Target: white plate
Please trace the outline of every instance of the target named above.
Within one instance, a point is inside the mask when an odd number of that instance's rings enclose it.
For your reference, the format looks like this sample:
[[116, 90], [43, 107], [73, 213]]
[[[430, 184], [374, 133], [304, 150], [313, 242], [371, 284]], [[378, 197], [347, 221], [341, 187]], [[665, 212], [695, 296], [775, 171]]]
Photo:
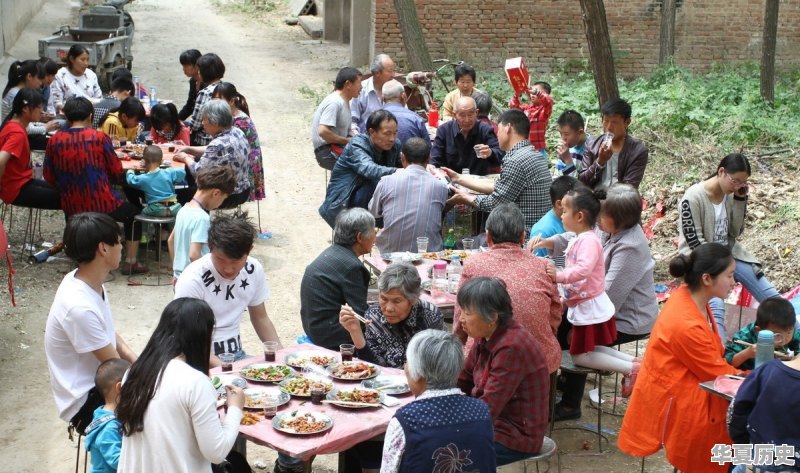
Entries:
[[[284, 360], [286, 364], [295, 368], [302, 368], [304, 363], [300, 363], [303, 361], [309, 362], [317, 366], [324, 367], [337, 362], [339, 357], [320, 351], [308, 350], [306, 351], [299, 351], [286, 355]], [[328, 360], [326, 363], [322, 364], [310, 361], [312, 357], [324, 358]], [[324, 361], [323, 359], [318, 361]]]
[[[399, 395], [409, 393], [410, 390], [406, 376], [402, 375], [381, 375], [369, 380], [364, 380], [361, 384], [364, 388], [375, 389], [383, 393], [393, 395]], [[384, 386], [393, 386], [387, 389], [380, 389]]]
[[[248, 365], [239, 370], [239, 375], [249, 381], [260, 382], [270, 382], [277, 383], [287, 378], [294, 376], [295, 372], [292, 368], [284, 364], [266, 363], [258, 363], [254, 364]], [[262, 379], [246, 375], [245, 372], [250, 369], [254, 369], [269, 368], [269, 367], [280, 368], [286, 368], [280, 371], [284, 372], [285, 376], [273, 379]]]
[[[326, 370], [330, 376], [336, 379], [348, 381], [357, 381], [374, 378], [380, 374], [380, 367], [374, 364], [368, 362], [360, 361], [350, 361], [348, 362], [338, 363], [330, 365], [326, 368]], [[340, 365], [352, 365], [362, 363], [373, 369], [369, 375], [360, 377], [344, 377], [335, 375], [334, 372]]]
[[[244, 389], [245, 401], [244, 409], [259, 410], [264, 408], [269, 400], [274, 401], [278, 407], [290, 402], [290, 396], [286, 393], [276, 388], [247, 388], [249, 389]], [[250, 405], [247, 404], [249, 400]]]
[[[353, 409], [363, 409], [367, 408], [380, 407], [384, 397], [384, 394], [377, 390], [359, 387], [346, 389], [334, 389], [327, 394], [326, 398], [330, 403], [341, 407]], [[352, 405], [348, 404], [348, 402], [365, 402], [363, 401], [344, 401], [340, 404], [336, 394], [341, 393], [346, 393], [354, 391], [352, 390], [367, 391], [378, 394], [378, 402], [368, 405], [370, 406]]]
[[[326, 414], [316, 411], [295, 410], [295, 411], [279, 414], [272, 419], [272, 425], [274, 429], [285, 433], [297, 435], [311, 435], [326, 431], [332, 427], [334, 422], [332, 418]], [[281, 425], [286, 421], [288, 421], [305, 416], [306, 414], [316, 421], [325, 423], [324, 427], [311, 432], [298, 432], [291, 427]]]

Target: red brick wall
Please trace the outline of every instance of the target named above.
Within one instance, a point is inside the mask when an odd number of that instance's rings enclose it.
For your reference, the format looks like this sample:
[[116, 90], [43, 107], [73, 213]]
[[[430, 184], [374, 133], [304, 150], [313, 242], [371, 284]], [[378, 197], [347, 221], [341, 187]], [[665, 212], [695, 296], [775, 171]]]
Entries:
[[[523, 56], [532, 71], [545, 72], [571, 61], [589, 59], [578, 0], [416, 0], [417, 9], [432, 57], [460, 59], [485, 68], [501, 68], [507, 57]], [[750, 0], [679, 0], [675, 29], [676, 49], [675, 60], [678, 65], [700, 72], [706, 70], [714, 62], [760, 61], [764, 1]], [[660, 17], [660, 0], [605, 0], [606, 12], [619, 75], [630, 77], [651, 72], [658, 61]], [[779, 70], [800, 65], [800, 3], [783, 0], [780, 4], [776, 64]], [[374, 0], [375, 51], [388, 53], [402, 63], [404, 59], [402, 41], [392, 0]]]

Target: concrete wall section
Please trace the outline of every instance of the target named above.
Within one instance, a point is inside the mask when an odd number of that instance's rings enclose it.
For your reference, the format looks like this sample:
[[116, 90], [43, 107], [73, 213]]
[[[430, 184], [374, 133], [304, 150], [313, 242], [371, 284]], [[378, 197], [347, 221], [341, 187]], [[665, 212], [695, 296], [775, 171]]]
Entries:
[[29, 21], [40, 9], [45, 0], [0, 0], [0, 50], [4, 55], [6, 50], [14, 44]]
[[[501, 68], [507, 57], [523, 56], [534, 71], [545, 72], [574, 61], [585, 61], [588, 56], [579, 2], [572, 0], [416, 0], [417, 9], [432, 57], [467, 61], [483, 67]], [[760, 61], [764, 5], [762, 1], [738, 0], [708, 0], [700, 2], [678, 2], [675, 33], [676, 45], [675, 63], [696, 71], [705, 71], [716, 62]], [[660, 0], [604, 0], [612, 43], [620, 75], [629, 77], [650, 73], [657, 65], [659, 48]], [[779, 70], [800, 66], [800, 2], [781, 1], [780, 6], [776, 61]], [[374, 47], [376, 52], [384, 52], [403, 62], [404, 56], [401, 37], [392, 0], [375, 0]]]

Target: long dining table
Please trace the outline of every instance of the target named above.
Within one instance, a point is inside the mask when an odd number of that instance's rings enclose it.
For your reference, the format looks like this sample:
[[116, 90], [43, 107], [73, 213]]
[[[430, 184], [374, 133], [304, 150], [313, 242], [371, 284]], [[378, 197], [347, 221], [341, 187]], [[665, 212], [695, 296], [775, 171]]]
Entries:
[[[340, 453], [360, 443], [371, 439], [384, 433], [396, 411], [413, 400], [411, 393], [395, 397], [399, 402], [396, 406], [356, 409], [327, 404], [315, 405], [307, 398], [292, 397], [288, 404], [278, 407], [278, 414], [299, 410], [321, 412], [333, 418], [333, 426], [328, 430], [318, 434], [306, 435], [295, 435], [284, 433], [272, 427], [271, 419], [263, 419], [252, 425], [240, 425], [240, 436], [257, 445], [264, 446], [298, 459], [308, 460], [318, 455]], [[315, 351], [323, 355], [334, 356], [339, 359], [339, 353], [312, 344], [300, 344], [287, 347], [277, 352], [275, 364], [283, 364], [287, 356], [293, 353]], [[263, 355], [240, 360], [234, 363], [232, 372], [223, 373], [220, 368], [211, 369], [210, 376], [236, 374], [246, 366], [256, 363], [265, 363]], [[336, 379], [330, 379], [335, 389], [357, 387], [361, 381], [344, 381]], [[403, 375], [403, 371], [395, 368], [380, 367], [380, 375]], [[273, 383], [255, 383], [247, 380], [248, 387], [267, 387], [274, 386], [275, 390], [280, 389]], [[343, 455], [340, 455], [340, 472], [343, 472]], [[220, 417], [225, 415], [220, 407]]]

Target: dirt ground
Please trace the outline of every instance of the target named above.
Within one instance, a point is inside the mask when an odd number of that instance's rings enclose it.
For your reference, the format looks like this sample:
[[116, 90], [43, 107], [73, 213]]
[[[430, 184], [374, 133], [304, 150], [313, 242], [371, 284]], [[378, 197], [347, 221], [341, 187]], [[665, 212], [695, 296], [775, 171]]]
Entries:
[[[145, 84], [158, 87], [160, 98], [171, 98], [182, 105], [188, 88], [177, 59], [180, 52], [188, 47], [219, 54], [226, 63], [226, 80], [232, 81], [247, 98], [262, 139], [267, 183], [267, 198], [260, 204], [261, 228], [272, 233], [272, 239], [259, 239], [253, 254], [263, 262], [273, 295], [266, 306], [284, 344], [291, 344], [302, 332], [299, 316], [299, 284], [305, 265], [329, 244], [330, 230], [316, 212], [324, 196], [324, 174], [312, 157], [308, 130], [315, 105], [301, 89], [325, 93], [337, 69], [347, 64], [347, 48], [343, 45], [310, 40], [299, 27], [286, 26], [281, 22], [288, 12], [283, 6], [259, 19], [230, 7], [221, 8], [205, 0], [138, 0], [128, 7], [136, 23], [133, 70]], [[75, 445], [67, 439], [65, 423], [56, 416], [43, 348], [44, 325], [53, 296], [62, 276], [73, 268], [66, 259], [29, 267], [16, 253], [17, 306], [12, 308], [4, 290], [0, 291], [0, 402], [6, 407], [4, 427], [0, 432], [0, 470], [11, 472], [66, 472], [74, 469]], [[111, 298], [116, 328], [134, 350], [142, 350], [165, 304], [172, 299], [171, 287], [128, 287], [126, 278], [115, 272], [115, 278], [106, 285]], [[602, 426], [611, 434], [611, 453], [595, 455], [581, 449], [585, 440], [595, 447], [594, 434], [570, 431], [553, 433], [562, 450], [562, 471], [600, 472], [639, 472], [639, 461], [618, 452], [614, 445], [621, 418], [605, 415]], [[65, 0], [48, 0], [10, 52], [13, 57], [28, 58], [37, 56], [37, 40], [73, 20], [76, 4]], [[44, 241], [58, 241], [63, 222], [59, 213], [45, 213], [41, 236]], [[275, 454], [267, 449], [251, 445], [247, 452], [251, 464], [263, 462], [271, 466]], [[242, 332], [245, 349], [257, 353], [258, 341], [246, 317]], [[646, 471], [671, 471], [660, 453], [647, 460]], [[336, 456], [318, 457], [313, 471], [328, 472], [335, 468]], [[17, 212], [11, 233], [18, 242], [27, 215]], [[586, 407], [580, 423], [596, 423], [595, 411]], [[253, 217], [257, 218], [257, 206], [246, 204]], [[521, 467], [511, 466], [500, 471], [522, 471]], [[5, 284], [5, 271], [0, 270], [0, 283]]]

